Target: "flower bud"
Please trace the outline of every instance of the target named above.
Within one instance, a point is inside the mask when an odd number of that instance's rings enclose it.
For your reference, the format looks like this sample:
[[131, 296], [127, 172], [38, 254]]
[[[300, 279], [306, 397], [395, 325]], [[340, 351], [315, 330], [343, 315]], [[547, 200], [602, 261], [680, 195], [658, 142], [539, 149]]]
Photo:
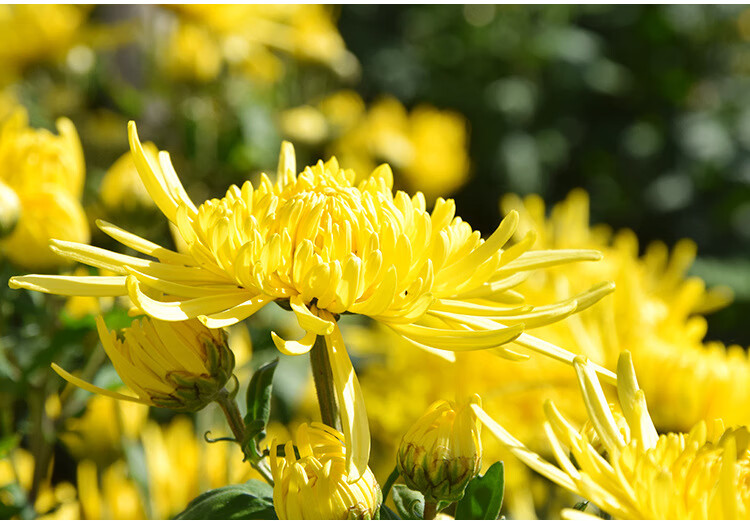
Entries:
[[226, 334], [223, 330], [206, 328], [197, 319], [180, 322], [169, 322], [146, 318], [134, 321], [130, 327], [123, 330], [120, 335], [107, 329], [102, 317], [97, 317], [97, 324], [101, 341], [117, 372], [127, 387], [136, 394], [137, 398], [98, 388], [71, 375], [54, 364], [53, 368], [67, 380], [85, 389], [116, 398], [139, 402], [154, 406], [189, 412], [199, 410], [216, 398], [231, 376], [234, 368], [234, 355], [228, 347]]
[[475, 395], [460, 407], [455, 403], [442, 400], [434, 403], [428, 410], [409, 430], [404, 436], [399, 447], [397, 458], [398, 468], [408, 487], [422, 493], [428, 501], [456, 501], [461, 498], [468, 483], [480, 471], [482, 450], [480, 436], [480, 423], [471, 409], [470, 404], [482, 405], [479, 396]]
[[319, 423], [301, 424], [297, 431], [296, 442], [299, 458], [295, 454], [295, 447], [292, 441], [285, 443], [283, 457], [277, 454], [278, 445], [275, 440], [271, 443], [270, 460], [274, 483], [273, 502], [279, 519], [372, 519], [377, 515], [382, 499], [381, 490], [369, 466], [359, 479], [350, 484], [346, 471], [346, 450], [343, 435], [331, 428]]
[[0, 180], [0, 239], [10, 234], [18, 221], [21, 210], [20, 201], [14, 190]]

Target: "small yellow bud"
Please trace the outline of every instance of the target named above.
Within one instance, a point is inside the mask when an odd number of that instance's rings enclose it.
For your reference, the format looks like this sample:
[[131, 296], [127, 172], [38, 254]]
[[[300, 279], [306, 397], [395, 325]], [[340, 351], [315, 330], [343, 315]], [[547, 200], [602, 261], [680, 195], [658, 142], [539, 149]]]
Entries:
[[479, 396], [475, 395], [460, 407], [455, 403], [442, 400], [434, 403], [428, 410], [409, 430], [404, 436], [399, 447], [397, 458], [398, 468], [408, 487], [424, 494], [426, 500], [437, 501], [456, 501], [461, 498], [468, 483], [480, 471], [482, 451], [480, 436], [481, 425], [471, 409], [470, 404], [482, 405]]
[[116, 398], [139, 402], [154, 406], [189, 412], [200, 410], [216, 398], [231, 376], [234, 368], [234, 356], [228, 346], [226, 333], [220, 329], [209, 329], [195, 319], [181, 322], [169, 322], [146, 318], [134, 321], [131, 326], [118, 333], [108, 330], [101, 316], [97, 320], [99, 335], [106, 352], [124, 383], [138, 398], [98, 388], [73, 376], [54, 364], [53, 368], [65, 379], [87, 390]]
[[18, 221], [21, 209], [20, 201], [14, 190], [0, 180], [0, 239], [10, 234], [15, 227]]
[[346, 471], [346, 450], [343, 435], [331, 428], [319, 423], [301, 424], [297, 431], [296, 442], [299, 458], [295, 457], [295, 447], [292, 441], [285, 443], [283, 456], [278, 456], [276, 439], [272, 442], [270, 450], [270, 462], [275, 484], [273, 496], [274, 506], [279, 519], [372, 519], [377, 515], [382, 499], [381, 490], [369, 466], [359, 479], [350, 484]]

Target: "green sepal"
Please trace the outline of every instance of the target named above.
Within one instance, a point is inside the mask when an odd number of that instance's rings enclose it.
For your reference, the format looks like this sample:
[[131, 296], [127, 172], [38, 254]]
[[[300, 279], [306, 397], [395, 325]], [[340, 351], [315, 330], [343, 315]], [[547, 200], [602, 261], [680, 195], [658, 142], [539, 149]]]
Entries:
[[401, 484], [395, 484], [392, 489], [392, 495], [398, 515], [403, 519], [418, 520], [423, 518], [424, 512], [424, 496], [419, 492], [412, 490], [405, 485]]
[[204, 493], [193, 499], [183, 511], [177, 515], [174, 519], [278, 519], [273, 504], [273, 490], [271, 486], [258, 480], [251, 480], [243, 484], [231, 485], [211, 490]]
[[504, 490], [504, 467], [502, 462], [497, 462], [490, 466], [486, 473], [471, 480], [465, 490], [463, 498], [457, 503], [455, 515], [455, 519], [493, 520], [498, 519], [503, 502]]
[[247, 389], [246, 398], [247, 411], [244, 418], [246, 437], [243, 441], [243, 451], [252, 459], [258, 459], [262, 457], [258, 449], [258, 444], [265, 436], [266, 427], [270, 417], [273, 378], [279, 361], [278, 357], [272, 361], [258, 368], [253, 375]]

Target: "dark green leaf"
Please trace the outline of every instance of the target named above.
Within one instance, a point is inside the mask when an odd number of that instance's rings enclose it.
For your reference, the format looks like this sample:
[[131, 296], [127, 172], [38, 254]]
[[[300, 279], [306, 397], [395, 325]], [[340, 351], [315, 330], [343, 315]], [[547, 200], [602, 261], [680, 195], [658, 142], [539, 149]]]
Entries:
[[455, 519], [489, 519], [493, 520], [498, 519], [502, 505], [504, 492], [504, 468], [502, 462], [495, 462], [483, 476], [477, 476], [468, 484], [463, 497], [457, 504]]
[[279, 359], [277, 358], [259, 368], [253, 375], [248, 387], [246, 396], [247, 412], [244, 419], [245, 425], [249, 427], [255, 421], [259, 420], [263, 422], [263, 425], [267, 424], [270, 415], [270, 411], [272, 391], [272, 381]]
[[278, 519], [273, 506], [272, 489], [268, 484], [257, 480], [251, 480], [243, 484], [226, 486], [203, 493], [192, 501], [183, 512], [177, 515], [174, 519]]
[[584, 500], [579, 502], [574, 505], [573, 509], [578, 510], [582, 512], [585, 511], [589, 504], [589, 500]]
[[395, 520], [402, 519], [394, 511], [389, 508], [384, 504], [382, 504], [379, 511], [379, 518], [382, 520]]
[[410, 489], [405, 485], [401, 484], [395, 484], [392, 489], [392, 495], [399, 516], [403, 519], [419, 520], [423, 518], [424, 508], [424, 498], [421, 493]]

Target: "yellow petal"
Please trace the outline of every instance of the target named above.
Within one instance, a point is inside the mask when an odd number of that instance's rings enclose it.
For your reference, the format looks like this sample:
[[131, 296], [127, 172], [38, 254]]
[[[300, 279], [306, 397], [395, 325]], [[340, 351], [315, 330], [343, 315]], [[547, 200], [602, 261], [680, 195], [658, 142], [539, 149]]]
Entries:
[[152, 405], [147, 401], [120, 393], [101, 388], [72, 375], [56, 364], [52, 362], [51, 366], [55, 372], [67, 381], [87, 391], [94, 393], [103, 395], [111, 398], [149, 405]]
[[13, 289], [25, 289], [63, 296], [88, 296], [99, 297], [127, 295], [126, 281], [127, 277], [123, 276], [68, 276], [46, 275], [27, 275], [23, 276], [13, 277], [9, 280], [9, 287]]
[[[358, 480], [366, 471], [370, 453], [370, 433], [363, 395], [357, 377], [346, 349], [339, 329], [335, 322], [331, 322], [334, 326], [332, 334], [326, 336], [326, 342], [333, 375], [334, 385], [340, 409], [340, 416], [346, 444], [347, 474], [347, 481], [352, 483]], [[332, 321], [333, 316], [323, 311], [323, 316], [328, 315]]]
[[285, 340], [279, 337], [275, 332], [271, 332], [272, 339], [277, 348], [284, 354], [293, 356], [303, 354], [309, 352], [315, 342], [318, 335], [313, 332], [307, 332], [301, 340], [295, 341]]
[[298, 295], [290, 298], [290, 305], [296, 316], [300, 326], [307, 331], [312, 332], [318, 335], [330, 335], [336, 326], [333, 322], [323, 319], [313, 314], [303, 302], [301, 296]]

